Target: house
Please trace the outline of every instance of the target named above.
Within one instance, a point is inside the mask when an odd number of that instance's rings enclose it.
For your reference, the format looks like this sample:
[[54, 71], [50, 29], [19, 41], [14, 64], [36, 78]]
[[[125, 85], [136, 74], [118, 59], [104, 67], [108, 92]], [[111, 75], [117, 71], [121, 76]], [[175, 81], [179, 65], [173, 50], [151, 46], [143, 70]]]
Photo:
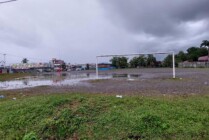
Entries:
[[93, 64], [91, 64], [87, 63], [89, 64], [79, 64], [69, 65], [68, 68], [69, 70], [74, 71], [88, 70], [95, 70], [96, 68], [96, 64], [91, 63]]
[[209, 58], [208, 56], [203, 56], [198, 58], [198, 62], [208, 62]]
[[50, 62], [52, 66], [53, 68], [54, 66], [54, 71], [63, 71], [67, 70], [65, 62], [62, 60], [57, 59], [53, 58], [51, 62]]
[[89, 70], [95, 70], [96, 68], [96, 64], [94, 63], [88, 64], [89, 66]]
[[3, 74], [8, 73], [8, 69], [4, 68], [5, 67], [0, 67], [0, 74]]

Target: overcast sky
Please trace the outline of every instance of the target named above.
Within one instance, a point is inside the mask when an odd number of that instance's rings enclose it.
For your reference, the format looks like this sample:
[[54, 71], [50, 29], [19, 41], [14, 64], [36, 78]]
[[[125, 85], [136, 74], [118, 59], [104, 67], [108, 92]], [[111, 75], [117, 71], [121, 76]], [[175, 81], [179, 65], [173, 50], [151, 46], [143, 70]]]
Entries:
[[[199, 46], [202, 40], [209, 39], [209, 0], [20, 0], [10, 3], [0, 4], [0, 53], [5, 53], [7, 54], [7, 63], [17, 63], [21, 61], [24, 56], [32, 62], [44, 61], [47, 62], [53, 58], [58, 58], [63, 59], [67, 62], [72, 63], [84, 63], [95, 62], [96, 55], [109, 54], [119, 54], [164, 51], [173, 51], [185, 50], [189, 47], [194, 46]], [[4, 56], [0, 54], [0, 61]]]

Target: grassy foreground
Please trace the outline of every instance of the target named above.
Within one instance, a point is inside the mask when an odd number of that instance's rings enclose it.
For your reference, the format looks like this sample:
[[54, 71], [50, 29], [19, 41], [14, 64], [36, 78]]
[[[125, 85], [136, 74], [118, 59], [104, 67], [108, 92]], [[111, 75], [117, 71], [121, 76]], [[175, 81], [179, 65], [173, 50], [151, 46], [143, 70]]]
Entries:
[[15, 73], [13, 74], [0, 74], [0, 82], [3, 81], [4, 81], [12, 80], [16, 78], [20, 78], [31, 75], [27, 73]]
[[140, 96], [117, 98], [114, 96], [96, 95], [75, 94], [62, 94], [56, 95], [27, 97], [23, 99], [15, 100], [0, 100], [0, 139], [35, 139], [105, 139], [184, 139], [209, 139], [209, 96], [172, 97], [168, 96], [154, 97], [146, 97]]

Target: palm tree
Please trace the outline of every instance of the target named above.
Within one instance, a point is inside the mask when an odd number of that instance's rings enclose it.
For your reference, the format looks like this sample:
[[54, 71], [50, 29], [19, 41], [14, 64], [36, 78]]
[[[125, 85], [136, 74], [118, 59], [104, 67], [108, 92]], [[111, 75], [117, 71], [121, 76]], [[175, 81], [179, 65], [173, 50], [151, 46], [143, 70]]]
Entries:
[[28, 63], [28, 59], [27, 58], [23, 58], [22, 63], [24, 64]]
[[201, 47], [206, 47], [208, 50], [208, 62], [209, 60], [209, 41], [207, 40], [203, 40], [200, 46]]

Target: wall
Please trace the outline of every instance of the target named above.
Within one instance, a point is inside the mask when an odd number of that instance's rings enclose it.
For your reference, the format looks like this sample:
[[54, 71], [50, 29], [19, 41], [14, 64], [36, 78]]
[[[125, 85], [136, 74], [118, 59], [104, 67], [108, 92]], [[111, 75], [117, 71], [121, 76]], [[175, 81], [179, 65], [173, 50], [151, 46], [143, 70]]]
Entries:
[[183, 63], [179, 63], [178, 66], [180, 68], [209, 68], [209, 62], [181, 62]]

